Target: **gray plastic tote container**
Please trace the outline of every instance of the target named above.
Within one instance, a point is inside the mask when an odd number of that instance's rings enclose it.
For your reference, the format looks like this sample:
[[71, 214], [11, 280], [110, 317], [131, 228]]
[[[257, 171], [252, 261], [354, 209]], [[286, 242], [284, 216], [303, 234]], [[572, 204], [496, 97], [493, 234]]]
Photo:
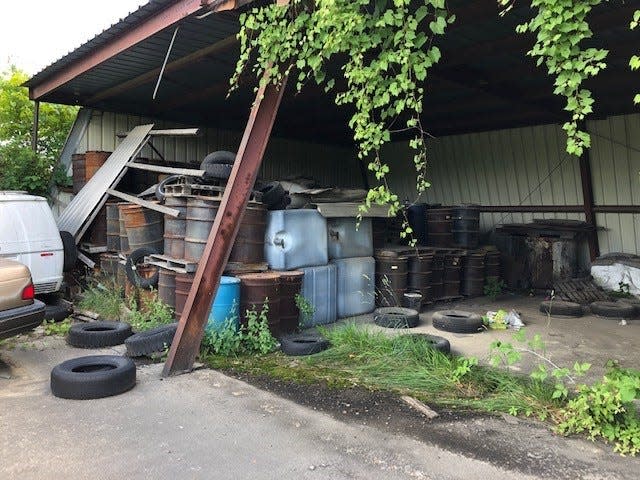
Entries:
[[375, 259], [372, 257], [358, 257], [356, 258], [336, 259], [331, 261], [337, 268], [337, 310], [338, 318], [342, 318], [370, 313], [375, 309]]
[[368, 257], [373, 256], [374, 249], [373, 246], [372, 223], [371, 218], [363, 218], [357, 227], [357, 219], [352, 217], [340, 217], [327, 219], [328, 239], [328, 253], [330, 259], [337, 259], [359, 257]]
[[304, 326], [307, 327], [335, 322], [337, 319], [337, 288], [336, 284], [337, 276], [336, 277], [337, 269], [335, 265], [330, 264], [328, 265], [303, 268], [304, 276], [302, 280], [301, 296], [311, 303], [315, 310], [311, 319], [304, 322]]

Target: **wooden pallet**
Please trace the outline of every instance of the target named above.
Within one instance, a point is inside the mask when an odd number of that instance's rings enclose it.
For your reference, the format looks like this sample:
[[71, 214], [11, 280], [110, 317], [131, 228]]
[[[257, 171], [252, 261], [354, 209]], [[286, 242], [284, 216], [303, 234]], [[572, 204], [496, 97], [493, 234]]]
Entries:
[[145, 263], [156, 266], [178, 273], [184, 274], [189, 273], [193, 273], [197, 270], [198, 262], [194, 262], [183, 259], [176, 259], [160, 254], [152, 254], [144, 258]]
[[591, 303], [595, 301], [605, 301], [609, 300], [608, 295], [594, 283], [591, 277], [567, 280], [554, 283], [555, 295], [563, 300], [578, 303], [583, 305]]
[[[198, 196], [207, 197], [213, 199], [222, 199], [226, 186], [219, 181], [215, 181], [213, 185], [192, 183], [180, 183], [164, 185], [165, 195], [174, 196]], [[249, 199], [249, 203], [261, 204], [261, 192], [252, 192]]]
[[225, 268], [225, 273], [234, 275], [236, 274], [251, 273], [264, 272], [268, 270], [268, 263], [265, 262], [253, 264], [246, 264], [238, 262], [228, 262]]

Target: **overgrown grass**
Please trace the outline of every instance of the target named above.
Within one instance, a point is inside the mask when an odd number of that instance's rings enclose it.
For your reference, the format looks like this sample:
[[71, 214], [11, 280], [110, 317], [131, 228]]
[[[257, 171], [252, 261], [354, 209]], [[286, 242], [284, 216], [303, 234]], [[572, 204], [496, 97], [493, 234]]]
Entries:
[[556, 415], [561, 405], [552, 399], [553, 387], [523, 376], [518, 376], [496, 368], [478, 366], [473, 360], [444, 354], [431, 348], [428, 343], [416, 337], [408, 335], [391, 336], [352, 323], [323, 331], [332, 344], [331, 348], [315, 356], [294, 358], [277, 353], [258, 357], [240, 357], [232, 359], [214, 356], [206, 359], [212, 367], [232, 370], [258, 375], [266, 375], [285, 380], [304, 383], [322, 382], [338, 387], [359, 386], [374, 390], [381, 390], [410, 395], [428, 403], [445, 406], [494, 412], [513, 412], [514, 406], [520, 411], [537, 415], [543, 418]]
[[79, 308], [97, 313], [103, 320], [117, 320], [129, 322], [135, 331], [143, 331], [175, 321], [173, 309], [159, 299], [156, 290], [146, 294], [144, 302], [139, 304], [134, 297], [125, 299], [122, 295], [122, 288], [111, 279], [96, 279], [91, 286], [84, 291], [81, 299], [78, 303]]
[[84, 291], [81, 299], [78, 304], [79, 308], [97, 313], [104, 319], [111, 319], [116, 320], [120, 318], [121, 314], [121, 308], [123, 304], [122, 293], [122, 288], [110, 285], [108, 286], [102, 283], [95, 283], [95, 285], [91, 286]]

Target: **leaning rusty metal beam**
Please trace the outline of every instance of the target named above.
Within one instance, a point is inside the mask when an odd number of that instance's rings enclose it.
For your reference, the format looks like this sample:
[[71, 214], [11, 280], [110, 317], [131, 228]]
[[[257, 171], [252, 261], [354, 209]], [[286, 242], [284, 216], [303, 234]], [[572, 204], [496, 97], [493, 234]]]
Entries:
[[168, 7], [129, 30], [114, 40], [92, 51], [77, 61], [55, 73], [45, 81], [30, 88], [30, 98], [36, 100], [55, 90], [79, 75], [97, 66], [151, 36], [189, 16], [211, 5], [215, 0], [179, 0]]
[[193, 284], [183, 310], [163, 371], [163, 377], [190, 371], [197, 355], [204, 334], [204, 330], [219, 283], [232, 248], [265, 151], [285, 87], [286, 80], [280, 88], [276, 87], [271, 84], [259, 88], [237, 155], [234, 165], [204, 251], [194, 278]]
[[[204, 59], [208, 56], [223, 52], [237, 45], [238, 41], [235, 35], [225, 38], [208, 46], [167, 64], [164, 71], [164, 75], [179, 70]], [[162, 68], [158, 67], [143, 74], [107, 89], [87, 99], [86, 103], [92, 105], [100, 101], [117, 95], [156, 80]]]

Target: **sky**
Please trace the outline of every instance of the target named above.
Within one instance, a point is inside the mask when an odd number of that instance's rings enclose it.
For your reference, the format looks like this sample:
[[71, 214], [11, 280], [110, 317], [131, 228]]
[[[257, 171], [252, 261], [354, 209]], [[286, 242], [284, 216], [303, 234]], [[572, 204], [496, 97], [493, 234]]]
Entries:
[[109, 26], [147, 2], [146, 0], [3, 0], [0, 6], [0, 72], [5, 70], [12, 64], [32, 75], [79, 46]]

